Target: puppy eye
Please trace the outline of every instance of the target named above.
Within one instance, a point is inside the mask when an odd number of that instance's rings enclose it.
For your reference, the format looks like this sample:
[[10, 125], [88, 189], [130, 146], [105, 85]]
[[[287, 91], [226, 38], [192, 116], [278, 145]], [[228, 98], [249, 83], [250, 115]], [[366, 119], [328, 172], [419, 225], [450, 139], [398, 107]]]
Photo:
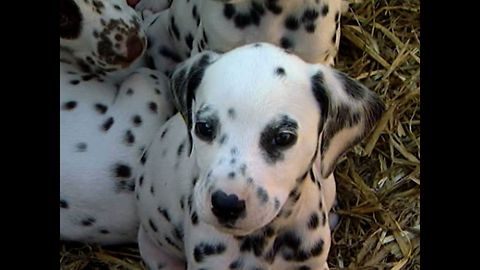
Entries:
[[212, 141], [215, 137], [215, 131], [213, 125], [207, 122], [196, 122], [195, 125], [195, 133], [198, 138], [204, 141]]
[[282, 147], [283, 148], [291, 146], [295, 143], [297, 139], [297, 135], [294, 132], [290, 131], [281, 131], [280, 133], [276, 134], [276, 135], [273, 139], [273, 144], [278, 147]]

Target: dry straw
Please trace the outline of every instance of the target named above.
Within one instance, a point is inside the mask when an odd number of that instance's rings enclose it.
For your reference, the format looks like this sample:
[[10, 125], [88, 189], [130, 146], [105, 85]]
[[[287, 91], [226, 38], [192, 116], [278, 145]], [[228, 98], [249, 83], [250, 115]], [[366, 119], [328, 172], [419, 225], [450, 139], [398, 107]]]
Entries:
[[[336, 172], [340, 220], [339, 226], [334, 230], [329, 259], [330, 269], [389, 269], [393, 270], [408, 269], [420, 269], [420, 5], [419, 0], [352, 1], [342, 20], [342, 39], [336, 67], [357, 79], [379, 94], [387, 106], [387, 110], [372, 134], [340, 160]], [[94, 245], [72, 244], [60, 243], [60, 257], [61, 269], [69, 270], [86, 269], [126, 269], [139, 270], [144, 268], [135, 246], [112, 247], [101, 247]]]

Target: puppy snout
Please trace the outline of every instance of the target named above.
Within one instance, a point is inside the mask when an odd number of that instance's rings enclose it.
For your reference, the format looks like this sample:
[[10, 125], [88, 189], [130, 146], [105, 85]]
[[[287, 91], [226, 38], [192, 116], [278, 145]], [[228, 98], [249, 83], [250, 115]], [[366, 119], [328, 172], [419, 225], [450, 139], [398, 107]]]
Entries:
[[246, 209], [244, 200], [240, 200], [235, 194], [231, 194], [227, 195], [224, 191], [218, 190], [213, 193], [211, 197], [212, 209], [213, 214], [217, 217], [218, 221], [223, 224], [226, 223], [231, 224], [235, 222], [238, 218], [244, 214]]

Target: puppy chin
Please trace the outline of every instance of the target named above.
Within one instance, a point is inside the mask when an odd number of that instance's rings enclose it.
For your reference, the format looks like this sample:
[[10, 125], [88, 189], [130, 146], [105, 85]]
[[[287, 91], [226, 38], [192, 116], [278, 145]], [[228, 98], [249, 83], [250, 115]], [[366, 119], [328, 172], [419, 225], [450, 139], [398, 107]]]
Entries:
[[250, 234], [252, 233], [257, 229], [247, 230], [235, 228], [230, 228], [223, 226], [225, 225], [218, 224], [214, 226], [217, 230], [223, 233], [234, 236], [245, 236]]

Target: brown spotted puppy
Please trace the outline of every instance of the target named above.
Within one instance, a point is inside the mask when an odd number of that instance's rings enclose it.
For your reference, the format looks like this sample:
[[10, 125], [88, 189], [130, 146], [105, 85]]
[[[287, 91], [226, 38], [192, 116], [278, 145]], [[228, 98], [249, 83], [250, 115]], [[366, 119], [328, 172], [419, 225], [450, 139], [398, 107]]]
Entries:
[[325, 65], [308, 63], [278, 47], [267, 43], [257, 43], [240, 47], [222, 55], [208, 51], [200, 53], [179, 66], [172, 76], [173, 95], [180, 112], [163, 125], [147, 152], [146, 161], [138, 176], [136, 184], [137, 207], [141, 223], [138, 236], [141, 255], [151, 269], [185, 269], [185, 262], [189, 270], [261, 269], [280, 270], [302, 269], [323, 270], [328, 268], [326, 261], [330, 246], [330, 233], [328, 213], [332, 204], [333, 171], [337, 160], [344, 152], [357, 143], [369, 133], [384, 110], [383, 104], [375, 94], [353, 79]]
[[[227, 1], [214, 0], [174, 0], [169, 9], [148, 18], [146, 22], [147, 35], [151, 43], [147, 54], [158, 69], [169, 73], [175, 65], [188, 57], [204, 50], [210, 50], [218, 52], [227, 52], [237, 47], [254, 42], [268, 42], [284, 48], [290, 50], [304, 60], [310, 63], [320, 63], [332, 65], [338, 49], [340, 37], [340, 18], [342, 7], [342, 0], [234, 0]], [[159, 0], [143, 0], [139, 3], [150, 2], [154, 3]]]
[[134, 10], [129, 6], [125, 0], [60, 0], [59, 22], [60, 36], [60, 60], [75, 65], [83, 72], [94, 75], [104, 75], [112, 73], [112, 78], [116, 76], [122, 78], [137, 66], [141, 65], [140, 59], [146, 49], [146, 35], [142, 28], [140, 19]]

